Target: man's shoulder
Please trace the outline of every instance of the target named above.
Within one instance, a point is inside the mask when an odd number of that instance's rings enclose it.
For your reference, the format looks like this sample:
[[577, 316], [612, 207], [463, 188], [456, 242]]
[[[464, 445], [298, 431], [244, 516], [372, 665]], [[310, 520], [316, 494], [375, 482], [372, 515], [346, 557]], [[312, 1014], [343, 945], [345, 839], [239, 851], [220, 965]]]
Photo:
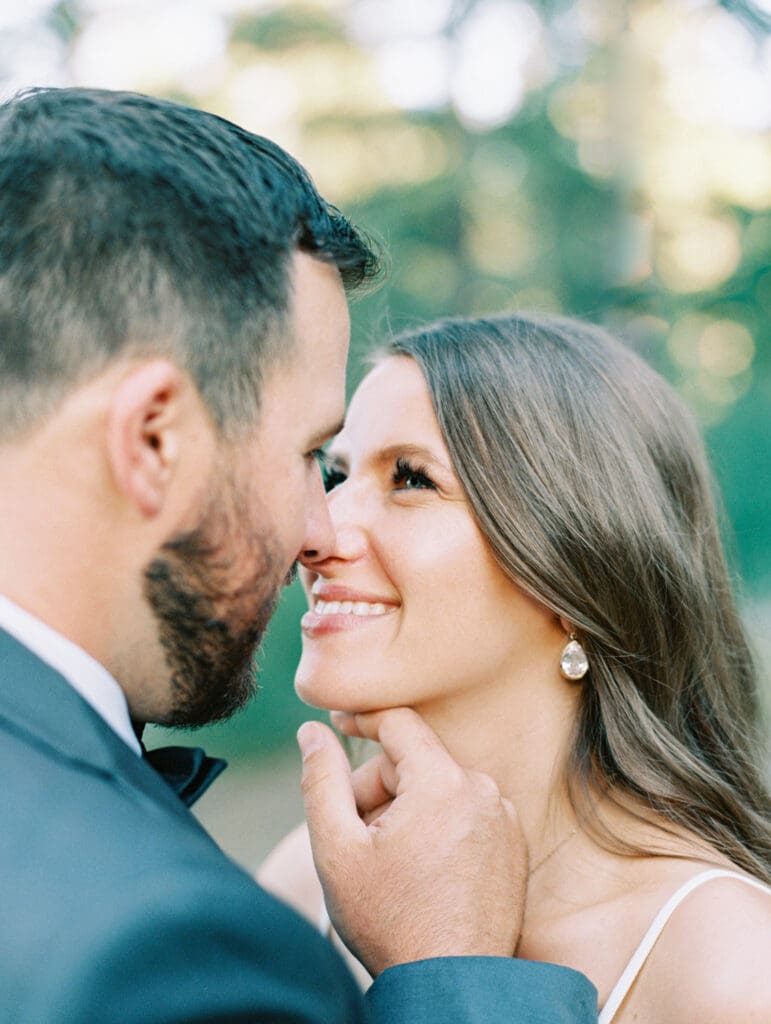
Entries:
[[[51, 854], [62, 867], [70, 858], [76, 866], [92, 847], [101, 852], [112, 847], [114, 854], [105, 858], [105, 867], [116, 869], [122, 860], [132, 858], [134, 847], [141, 847], [145, 858], [152, 857], [155, 849], [154, 836], [160, 841], [184, 833], [173, 828], [174, 820], [165, 808], [135, 786], [118, 771], [65, 754], [34, 735], [27, 735], [0, 720], [0, 773], [4, 781], [0, 791], [0, 808], [6, 831], [6, 842], [0, 849], [7, 866], [39, 868], [41, 859]], [[35, 852], [33, 858], [23, 856], [26, 843], [28, 853]], [[127, 750], [126, 759], [138, 756]], [[116, 738], [112, 742], [119, 745], [122, 741]]]
[[[186, 890], [193, 894], [204, 888], [212, 895], [222, 890], [221, 906], [227, 905], [227, 894], [238, 893], [238, 899], [259, 903], [268, 913], [284, 906], [271, 897], [221, 851], [187, 809], [168, 790], [168, 799], [158, 800], [118, 772], [106, 773], [75, 760], [70, 761], [0, 729], [0, 778], [0, 818], [4, 823], [0, 854], [0, 879], [6, 907], [17, 899], [25, 904], [28, 919], [40, 903], [44, 914], [71, 913], [87, 892], [90, 903], [103, 902], [106, 914], [119, 914], [122, 903], [118, 893], [131, 893], [125, 904], [151, 901], [154, 887], [165, 886], [168, 900], [182, 901]], [[83, 913], [73, 914], [72, 925], [83, 918]]]
[[361, 1008], [355, 986], [327, 944], [291, 910], [265, 892], [224, 858], [220, 871], [208, 863], [180, 858], [123, 882], [108, 901], [102, 892], [87, 900], [67, 942], [49, 950], [43, 977], [37, 977], [27, 993], [30, 1020], [47, 1019], [55, 1006], [57, 1022], [119, 1020], [131, 1024], [149, 1020], [279, 1020], [358, 1021]]
[[272, 913], [278, 905], [221, 851], [181, 803], [175, 812], [176, 798], [161, 803], [118, 773], [106, 773], [31, 743], [28, 739], [0, 729], [0, 776], [0, 817], [4, 823], [0, 854], [0, 884], [6, 909], [18, 902], [29, 922], [38, 914], [51, 921], [60, 914], [68, 916], [71, 936], [85, 918], [85, 906], [99, 906], [107, 918], [117, 916], [134, 901], [142, 905], [160, 897], [154, 890], [164, 885], [167, 903], [173, 897], [178, 909], [189, 889], [192, 906], [204, 887], [213, 901], [218, 893], [220, 907], [228, 904], [227, 894], [237, 893], [240, 901], [256, 902]]
[[[358, 1020], [359, 997], [339, 958], [317, 932], [226, 857], [182, 807], [178, 816], [119, 777], [104, 775], [35, 747], [25, 739], [6, 732], [0, 745], [0, 769], [7, 783], [0, 787], [0, 816], [6, 825], [0, 847], [0, 885], [5, 923], [0, 940], [0, 1019], [52, 1019], [83, 1022], [110, 1019], [133, 1021], [195, 1018], [220, 1020], [247, 1010], [279, 1016], [281, 1004], [295, 1009], [298, 1020]], [[343, 1008], [338, 1019], [332, 1005]]]

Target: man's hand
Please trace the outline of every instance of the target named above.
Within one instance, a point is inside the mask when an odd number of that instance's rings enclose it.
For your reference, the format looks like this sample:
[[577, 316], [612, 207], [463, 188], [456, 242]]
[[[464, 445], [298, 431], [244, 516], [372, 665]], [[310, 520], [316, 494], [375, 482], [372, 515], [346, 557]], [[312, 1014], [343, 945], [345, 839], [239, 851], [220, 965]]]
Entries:
[[303, 754], [303, 790], [314, 858], [330, 915], [341, 938], [374, 976], [395, 964], [441, 956], [485, 955], [511, 956], [519, 938], [527, 873], [527, 851], [513, 806], [501, 797], [495, 782], [487, 775], [462, 769], [451, 757], [434, 733], [413, 710], [401, 708], [363, 715], [335, 717], [343, 731], [379, 741], [384, 751], [351, 774], [346, 756], [332, 731], [318, 722], [306, 723], [297, 735]]

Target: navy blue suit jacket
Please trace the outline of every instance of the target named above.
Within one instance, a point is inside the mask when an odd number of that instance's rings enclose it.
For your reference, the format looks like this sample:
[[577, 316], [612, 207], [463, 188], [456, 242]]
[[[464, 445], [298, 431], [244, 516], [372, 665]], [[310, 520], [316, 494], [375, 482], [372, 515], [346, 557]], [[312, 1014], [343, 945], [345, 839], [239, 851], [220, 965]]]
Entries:
[[561, 968], [500, 958], [446, 958], [405, 965], [385, 971], [363, 999], [340, 957], [320, 934], [228, 860], [160, 776], [134, 754], [61, 676], [0, 629], [0, 1022], [18, 1024], [234, 1024], [247, 1021], [274, 1024], [457, 1024], [585, 1024], [596, 1019], [596, 992], [583, 976]]

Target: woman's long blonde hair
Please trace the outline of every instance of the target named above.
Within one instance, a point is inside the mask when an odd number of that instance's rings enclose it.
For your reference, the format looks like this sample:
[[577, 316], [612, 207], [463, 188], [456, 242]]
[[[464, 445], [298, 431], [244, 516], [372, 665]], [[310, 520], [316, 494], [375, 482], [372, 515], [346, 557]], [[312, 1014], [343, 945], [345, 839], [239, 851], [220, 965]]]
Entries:
[[669, 386], [642, 360], [598, 328], [568, 319], [509, 315], [480, 319], [450, 319], [394, 338], [386, 352], [414, 358], [424, 374], [443, 436], [475, 517], [501, 567], [514, 581], [575, 626], [591, 660], [567, 774], [573, 806], [587, 808], [598, 791], [689, 830], [753, 874], [771, 882], [771, 802], [763, 781], [757, 685], [752, 660], [737, 613], [722, 549], [704, 447], [688, 413]]

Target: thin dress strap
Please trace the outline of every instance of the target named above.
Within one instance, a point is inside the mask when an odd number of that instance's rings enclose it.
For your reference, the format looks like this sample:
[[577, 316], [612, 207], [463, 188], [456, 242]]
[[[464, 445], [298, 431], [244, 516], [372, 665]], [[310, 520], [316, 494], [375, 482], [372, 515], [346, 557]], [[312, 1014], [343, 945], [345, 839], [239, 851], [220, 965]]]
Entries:
[[610, 1024], [633, 984], [670, 917], [684, 899], [697, 888], [706, 883], [719, 878], [734, 878], [767, 893], [771, 894], [771, 889], [763, 883], [734, 871], [719, 869], [710, 869], [694, 876], [681, 886], [669, 899], [657, 914], [611, 992], [599, 1016], [598, 1024]]

